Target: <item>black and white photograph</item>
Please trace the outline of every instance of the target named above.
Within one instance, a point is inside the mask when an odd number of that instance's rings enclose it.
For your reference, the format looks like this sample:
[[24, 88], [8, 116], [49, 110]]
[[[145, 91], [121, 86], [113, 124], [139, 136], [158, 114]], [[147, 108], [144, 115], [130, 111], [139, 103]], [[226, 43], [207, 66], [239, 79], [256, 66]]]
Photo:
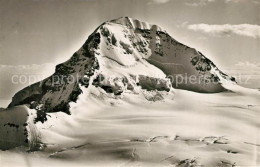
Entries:
[[260, 0], [0, 0], [0, 167], [7, 167], [212, 167], [260, 167]]

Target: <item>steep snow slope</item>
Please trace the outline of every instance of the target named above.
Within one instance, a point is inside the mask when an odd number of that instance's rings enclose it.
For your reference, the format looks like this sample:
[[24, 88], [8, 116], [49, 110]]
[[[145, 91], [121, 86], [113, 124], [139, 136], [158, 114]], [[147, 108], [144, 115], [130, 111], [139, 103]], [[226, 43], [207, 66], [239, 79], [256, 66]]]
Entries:
[[[224, 82], [231, 82], [232, 78], [224, 74], [208, 59], [199, 52], [180, 43], [175, 40], [158, 26], [150, 24], [126, 17], [103, 23], [93, 32], [85, 43], [68, 61], [57, 66], [54, 74], [41, 82], [32, 85], [18, 92], [13, 98], [9, 106], [10, 107], [27, 103], [30, 107], [38, 110], [38, 121], [42, 121], [46, 120], [46, 112], [54, 112], [61, 111], [69, 113], [69, 102], [77, 100], [78, 95], [82, 93], [80, 86], [88, 87], [90, 78], [95, 76], [93, 84], [104, 89], [108, 93], [112, 93], [119, 95], [126, 90], [134, 91], [138, 87], [148, 90], [163, 90], [168, 91], [173, 87], [200, 92], [218, 92], [226, 90], [221, 84]], [[194, 80], [190, 83], [190, 77]]]

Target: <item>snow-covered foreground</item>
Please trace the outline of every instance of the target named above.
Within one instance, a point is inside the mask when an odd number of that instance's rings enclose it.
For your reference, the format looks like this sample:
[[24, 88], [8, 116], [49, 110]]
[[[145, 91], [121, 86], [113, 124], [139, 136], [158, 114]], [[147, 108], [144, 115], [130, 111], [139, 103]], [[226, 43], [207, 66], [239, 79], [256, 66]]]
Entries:
[[[107, 94], [99, 88], [94, 87], [87, 90], [80, 96], [76, 104], [71, 102], [72, 110], [72, 115], [67, 115], [63, 113], [50, 114], [48, 121], [42, 125], [39, 121], [36, 125], [39, 138], [43, 144], [43, 149], [39, 151], [27, 153], [25, 147], [4, 151], [0, 151], [0, 162], [1, 166], [121, 166], [201, 166], [260, 166], [260, 123], [259, 119], [260, 115], [260, 98], [259, 91], [255, 90], [251, 90], [239, 87], [236, 88], [237, 93], [230, 92], [211, 94], [203, 94], [180, 90], [175, 90], [174, 95], [165, 92], [162, 96], [165, 99], [155, 102], [147, 101], [147, 97], [151, 97], [151, 92], [147, 92], [143, 91], [142, 95], [127, 93], [123, 94], [120, 98]], [[162, 92], [158, 92], [156, 96], [160, 96]]]

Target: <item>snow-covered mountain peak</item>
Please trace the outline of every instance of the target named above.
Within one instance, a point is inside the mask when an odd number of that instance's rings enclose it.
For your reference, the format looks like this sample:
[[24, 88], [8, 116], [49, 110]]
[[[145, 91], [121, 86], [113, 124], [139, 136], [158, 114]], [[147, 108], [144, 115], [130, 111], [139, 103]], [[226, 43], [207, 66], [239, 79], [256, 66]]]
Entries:
[[[164, 31], [158, 26], [150, 24], [126, 17], [106, 22], [99, 26], [88, 38], [82, 47], [67, 61], [56, 66], [55, 73], [51, 76], [42, 81], [27, 87], [15, 94], [9, 107], [27, 103], [32, 108], [38, 108], [39, 112], [39, 121], [46, 112], [53, 112], [62, 111], [70, 114], [69, 105], [70, 102], [76, 102], [79, 96], [82, 92], [82, 87], [90, 88], [94, 86], [100, 91], [106, 94], [110, 94], [116, 97], [122, 96], [126, 93], [136, 93], [142, 95], [149, 96], [149, 99], [157, 100], [158, 92], [167, 92], [171, 93], [174, 88], [184, 89], [199, 92], [214, 93], [226, 90], [223, 85], [225, 81], [234, 83], [232, 78], [226, 75], [219, 70], [212, 61], [208, 59], [200, 52], [177, 41]], [[159, 100], [165, 99], [161, 94]]]
[[[159, 26], [153, 25], [134, 19], [126, 17], [123, 17], [118, 19], [106, 22], [100, 26], [96, 33], [100, 36], [99, 48], [96, 51], [100, 57], [111, 60], [123, 67], [133, 67], [138, 64], [148, 63], [148, 64], [156, 67], [166, 75], [171, 78], [175, 86], [175, 87], [200, 92], [219, 92], [225, 90], [221, 84], [224, 82], [233, 82], [234, 78], [228, 76], [219, 70], [214, 63], [207, 58], [200, 52], [181, 43], [172, 38], [167, 32], [162, 30]], [[195, 84], [188, 81], [183, 82], [183, 80], [189, 80], [191, 77], [196, 78]], [[178, 79], [182, 80], [180, 84], [178, 83]], [[107, 66], [108, 62], [103, 65]], [[183, 78], [178, 78], [180, 76]]]
[[[260, 141], [259, 136], [251, 132], [259, 132], [260, 91], [241, 87], [237, 85], [233, 78], [220, 71], [215, 64], [200, 52], [177, 41], [159, 27], [134, 19], [125, 17], [103, 23], [91, 34], [81, 48], [73, 54], [69, 60], [56, 66], [55, 74], [16, 93], [7, 109], [0, 109], [0, 162], [2, 166], [40, 165], [69, 166], [134, 166], [174, 166], [178, 167], [209, 166], [229, 167], [257, 165], [260, 152], [256, 151]], [[27, 159], [26, 164], [22, 162], [24, 155]], [[9, 158], [18, 156], [18, 161]], [[230, 92], [218, 93], [226, 90]]]
[[122, 18], [115, 19], [108, 22], [109, 23], [114, 23], [122, 25], [128, 27], [130, 29], [144, 29], [142, 30], [146, 29], [149, 30], [153, 29], [157, 31], [163, 31], [161, 27], [157, 25], [153, 25], [146, 22], [141, 21], [137, 19], [135, 19], [128, 17], [120, 17]]

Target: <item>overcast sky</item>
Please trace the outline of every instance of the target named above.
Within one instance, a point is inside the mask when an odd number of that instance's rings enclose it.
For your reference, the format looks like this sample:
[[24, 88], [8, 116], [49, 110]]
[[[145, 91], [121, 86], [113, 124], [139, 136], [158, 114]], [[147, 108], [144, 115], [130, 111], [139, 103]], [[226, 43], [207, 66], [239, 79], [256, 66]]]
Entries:
[[[199, 50], [221, 67], [232, 66], [240, 62], [249, 62], [255, 64], [260, 64], [260, 0], [0, 0], [0, 60], [1, 68], [7, 68], [2, 65], [12, 65], [12, 67], [18, 65], [44, 64], [49, 63], [56, 64], [66, 60], [81, 46], [93, 30], [103, 22], [109, 20], [124, 16], [127, 16], [161, 26], [175, 39], [189, 46], [194, 47]], [[0, 100], [3, 95], [2, 91], [6, 91], [2, 77], [0, 85], [1, 91]]]

